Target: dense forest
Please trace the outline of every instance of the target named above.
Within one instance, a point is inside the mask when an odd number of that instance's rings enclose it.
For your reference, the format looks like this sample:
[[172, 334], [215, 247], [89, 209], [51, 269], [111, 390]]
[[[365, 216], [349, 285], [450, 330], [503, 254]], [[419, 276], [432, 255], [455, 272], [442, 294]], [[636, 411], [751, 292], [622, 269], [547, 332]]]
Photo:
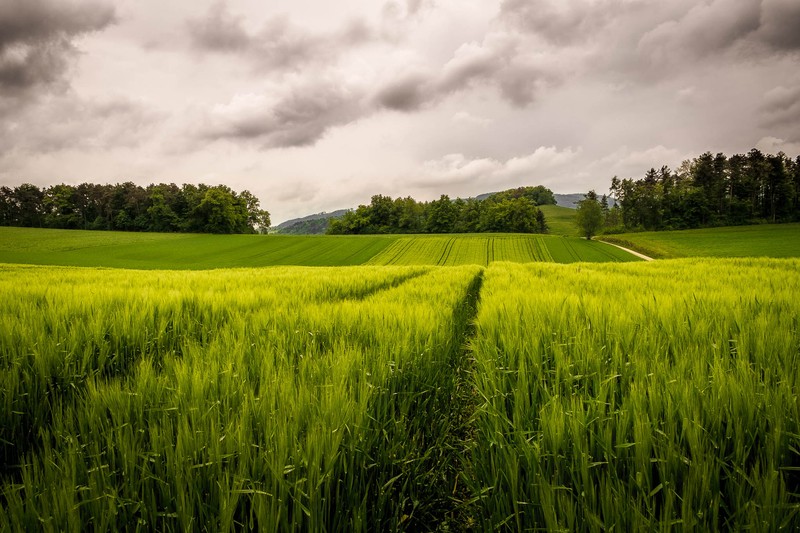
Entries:
[[752, 148], [747, 154], [727, 155], [706, 153], [690, 161], [684, 161], [676, 172], [665, 166], [659, 170], [651, 169], [640, 180], [612, 178], [610, 192], [617, 202], [616, 206], [609, 209], [604, 196], [597, 200], [603, 213], [603, 225], [606, 233], [636, 230], [658, 230], [681, 229], [766, 222], [788, 222], [800, 220], [800, 156], [793, 160], [782, 153], [771, 155]]
[[209, 233], [252, 233], [270, 226], [269, 212], [260, 209], [259, 200], [247, 190], [238, 193], [225, 186], [159, 184], [143, 187], [127, 182], [122, 184], [104, 185], [85, 183], [76, 186], [61, 184], [41, 189], [35, 185], [24, 184], [14, 188], [0, 187], [0, 225], [70, 229]]
[[331, 220], [328, 230], [328, 234], [434, 233], [467, 233], [492, 232], [545, 233], [548, 229], [544, 215], [537, 206], [557, 203], [551, 190], [541, 186], [512, 189], [494, 194], [484, 199], [451, 199], [443, 194], [437, 201], [419, 202], [410, 197], [393, 199], [387, 196], [377, 195], [372, 197], [370, 205], [362, 205], [337, 219]]

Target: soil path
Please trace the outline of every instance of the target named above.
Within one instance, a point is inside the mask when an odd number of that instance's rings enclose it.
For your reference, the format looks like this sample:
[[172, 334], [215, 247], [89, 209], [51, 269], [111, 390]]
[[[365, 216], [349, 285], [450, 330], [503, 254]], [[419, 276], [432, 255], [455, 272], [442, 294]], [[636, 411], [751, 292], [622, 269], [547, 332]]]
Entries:
[[602, 242], [609, 245], [614, 246], [625, 251], [646, 261], [653, 261], [654, 259], [650, 257], [625, 247], [612, 243], [600, 240], [599, 242]]

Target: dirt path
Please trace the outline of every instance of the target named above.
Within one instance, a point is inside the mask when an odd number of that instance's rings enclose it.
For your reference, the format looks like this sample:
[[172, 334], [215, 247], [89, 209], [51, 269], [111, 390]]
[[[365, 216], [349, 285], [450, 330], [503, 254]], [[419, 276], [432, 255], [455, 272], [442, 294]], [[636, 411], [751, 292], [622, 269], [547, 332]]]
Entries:
[[642, 259], [646, 261], [653, 261], [654, 259], [650, 257], [625, 247], [612, 243], [600, 240], [599, 242], [602, 242], [609, 245], [614, 246], [629, 253]]

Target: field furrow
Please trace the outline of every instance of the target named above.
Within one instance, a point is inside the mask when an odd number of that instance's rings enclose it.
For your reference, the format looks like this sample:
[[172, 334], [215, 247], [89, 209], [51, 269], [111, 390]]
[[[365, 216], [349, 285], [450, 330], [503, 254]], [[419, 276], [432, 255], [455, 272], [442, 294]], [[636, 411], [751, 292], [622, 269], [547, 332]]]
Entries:
[[0, 401], [4, 407], [0, 413], [0, 530], [120, 529], [136, 523], [154, 530], [195, 529], [333, 530], [418, 529], [431, 522], [448, 520], [455, 507], [442, 483], [452, 481], [455, 372], [480, 270], [474, 267], [444, 269], [400, 268], [238, 270], [184, 273], [3, 266], [0, 288], [6, 297], [0, 304]]
[[618, 258], [604, 243], [544, 236], [431, 236], [395, 240], [392, 260], [456, 263], [494, 260], [487, 266], [283, 267], [202, 271], [130, 270], [0, 265], [0, 513], [1, 531], [147, 530], [392, 531], [522, 531], [799, 530], [800, 518], [800, 259], [691, 259], [620, 264], [583, 262], [575, 265], [498, 260], [540, 257]]
[[513, 235], [457, 235], [452, 237], [423, 235], [404, 238], [371, 259], [369, 263], [375, 265], [401, 264], [406, 265], [430, 265], [449, 266], [473, 264], [486, 266], [495, 261], [529, 262], [542, 261], [567, 263], [580, 261], [599, 262], [638, 261], [637, 257], [617, 249], [610, 251], [603, 244], [578, 238], [515, 234]]

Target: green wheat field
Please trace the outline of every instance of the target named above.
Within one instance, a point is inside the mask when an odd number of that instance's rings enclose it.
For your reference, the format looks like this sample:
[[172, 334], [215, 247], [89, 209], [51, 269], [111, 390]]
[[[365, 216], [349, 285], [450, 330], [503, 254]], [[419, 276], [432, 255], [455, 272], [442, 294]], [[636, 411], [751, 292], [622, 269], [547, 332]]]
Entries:
[[0, 457], [0, 530], [17, 531], [529, 531], [794, 531], [800, 523], [800, 258], [700, 257], [643, 262], [603, 243], [547, 236], [237, 237], [115, 234], [0, 229]]

